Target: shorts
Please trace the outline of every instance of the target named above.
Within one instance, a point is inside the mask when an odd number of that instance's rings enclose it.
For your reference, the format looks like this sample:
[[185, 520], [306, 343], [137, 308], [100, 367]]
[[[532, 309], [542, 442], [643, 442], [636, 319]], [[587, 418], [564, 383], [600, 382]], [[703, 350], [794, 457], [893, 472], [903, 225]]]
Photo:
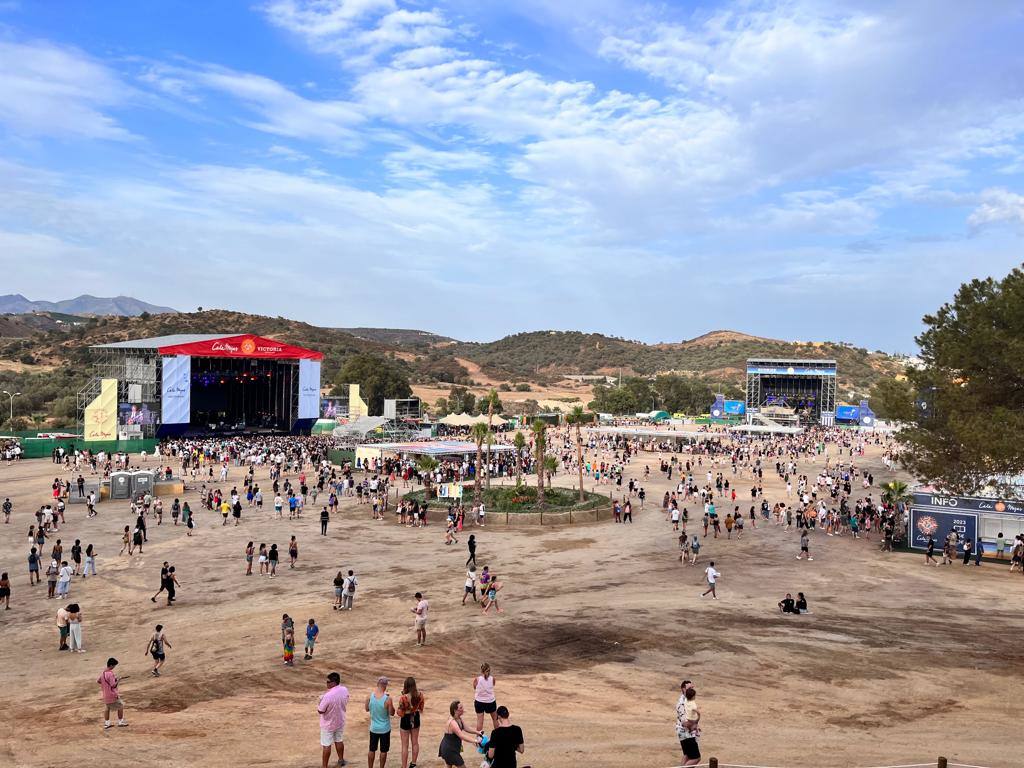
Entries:
[[157, 661], [161, 661], [165, 660], [165, 652], [151, 652], [152, 658]]
[[416, 629], [425, 629], [427, 621], [425, 618], [415, 618], [414, 624]]
[[322, 747], [330, 747], [334, 744], [339, 743], [343, 743], [344, 739], [344, 727], [333, 731], [320, 728], [320, 742]]
[[343, 593], [343, 588], [341, 587], [335, 587], [334, 593], [335, 592], [335, 597], [341, 597]]
[[379, 734], [371, 731], [369, 735], [369, 751], [373, 752], [378, 751], [385, 753], [390, 752], [390, 731]]
[[690, 738], [682, 739], [680, 743], [684, 756], [690, 760], [696, 759], [699, 760], [701, 756], [697, 739], [692, 737]]
[[465, 588], [465, 593], [470, 594], [475, 594], [475, 586], [466, 585]]
[[122, 698], [118, 697], [115, 701], [111, 702], [104, 702], [104, 706], [107, 707], [114, 708], [123, 707], [124, 705]]
[[414, 712], [401, 716], [400, 721], [400, 730], [405, 731], [409, 731], [420, 728], [420, 722], [421, 720], [419, 712]]
[[474, 710], [476, 714], [482, 714], [486, 713], [488, 714], [496, 712], [497, 706], [496, 701], [489, 702], [485, 703], [474, 700]]
[[59, 631], [59, 635], [61, 639], [66, 639], [69, 635], [69, 626], [58, 626]]

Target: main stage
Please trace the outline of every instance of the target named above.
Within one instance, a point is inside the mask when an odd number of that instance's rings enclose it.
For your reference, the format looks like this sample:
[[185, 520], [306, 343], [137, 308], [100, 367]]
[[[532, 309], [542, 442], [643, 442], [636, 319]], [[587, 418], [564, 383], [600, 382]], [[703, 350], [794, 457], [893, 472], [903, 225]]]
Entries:
[[308, 434], [319, 415], [322, 353], [251, 334], [178, 334], [91, 346], [98, 374], [79, 395], [79, 405], [86, 431], [95, 439], [211, 434], [270, 433]]

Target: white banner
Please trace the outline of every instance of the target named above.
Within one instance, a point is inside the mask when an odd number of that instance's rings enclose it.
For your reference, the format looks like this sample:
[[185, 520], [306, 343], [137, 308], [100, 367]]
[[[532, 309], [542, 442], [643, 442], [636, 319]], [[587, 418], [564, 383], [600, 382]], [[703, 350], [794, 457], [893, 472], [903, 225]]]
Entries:
[[307, 359], [299, 359], [299, 398], [297, 419], [317, 419], [320, 414], [320, 393], [321, 361]]
[[161, 420], [163, 424], [186, 424], [190, 422], [191, 357], [186, 355], [163, 358], [162, 382]]

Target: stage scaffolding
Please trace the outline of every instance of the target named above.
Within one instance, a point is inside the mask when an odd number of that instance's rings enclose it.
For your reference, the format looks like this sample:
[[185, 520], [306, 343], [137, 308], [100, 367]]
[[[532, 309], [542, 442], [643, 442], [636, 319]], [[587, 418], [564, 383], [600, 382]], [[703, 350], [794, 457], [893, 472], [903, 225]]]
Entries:
[[834, 423], [837, 392], [837, 362], [830, 359], [792, 359], [752, 358], [747, 360], [746, 379], [746, 408], [748, 419], [773, 407], [791, 408], [796, 412], [802, 411], [809, 422], [829, 425]]
[[[118, 383], [118, 403], [127, 403], [135, 405], [147, 405], [155, 414], [160, 414], [160, 402], [162, 387], [160, 357], [151, 349], [113, 348], [91, 347], [92, 366], [96, 374], [77, 394], [77, 410], [79, 431], [83, 429], [85, 408], [99, 395], [102, 379], [116, 379]], [[135, 425], [134, 437], [155, 437], [157, 424]]]

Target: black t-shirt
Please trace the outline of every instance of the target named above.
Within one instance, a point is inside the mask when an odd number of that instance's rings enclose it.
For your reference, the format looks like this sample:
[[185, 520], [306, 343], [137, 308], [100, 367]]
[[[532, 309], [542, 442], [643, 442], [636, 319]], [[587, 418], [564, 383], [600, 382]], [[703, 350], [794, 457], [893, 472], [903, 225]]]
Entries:
[[517, 754], [516, 750], [519, 745], [524, 743], [522, 729], [516, 725], [510, 725], [497, 728], [492, 731], [488, 745], [488, 749], [494, 748], [494, 757], [490, 768], [517, 768]]

